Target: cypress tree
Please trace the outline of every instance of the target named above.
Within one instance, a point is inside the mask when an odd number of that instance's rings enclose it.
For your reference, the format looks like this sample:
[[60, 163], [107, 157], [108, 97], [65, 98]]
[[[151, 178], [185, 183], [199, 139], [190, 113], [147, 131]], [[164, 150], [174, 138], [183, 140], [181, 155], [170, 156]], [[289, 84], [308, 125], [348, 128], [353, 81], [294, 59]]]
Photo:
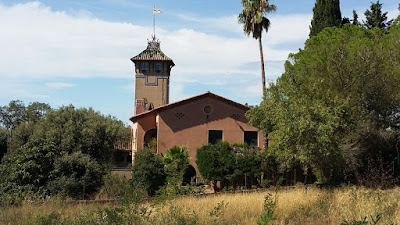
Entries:
[[361, 25], [359, 21], [358, 20], [359, 17], [356, 11], [353, 9], [353, 18], [352, 22], [353, 20], [352, 24], [356, 26], [360, 26]]
[[386, 22], [388, 18], [387, 17], [388, 12], [382, 12], [382, 3], [379, 2], [379, 0], [375, 3], [371, 3], [370, 10], [365, 10], [366, 21], [362, 21], [364, 22], [364, 26], [368, 29], [373, 29], [371, 28], [377, 27], [382, 29], [390, 26], [393, 21], [393, 20]]
[[340, 8], [340, 1], [338, 0], [316, 0], [316, 3], [313, 9], [313, 18], [311, 22], [310, 31], [310, 37], [317, 35], [322, 30], [327, 27], [341, 27], [342, 23], [342, 20]]

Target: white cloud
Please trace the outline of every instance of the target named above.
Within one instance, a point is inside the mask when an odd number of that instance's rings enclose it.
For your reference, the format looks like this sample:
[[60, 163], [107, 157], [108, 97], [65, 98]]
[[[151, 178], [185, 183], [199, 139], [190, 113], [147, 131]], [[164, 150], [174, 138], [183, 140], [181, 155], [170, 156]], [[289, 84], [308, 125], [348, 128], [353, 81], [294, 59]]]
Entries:
[[294, 15], [274, 15], [270, 17], [271, 25], [269, 30], [267, 34], [264, 38], [266, 43], [274, 45], [287, 43], [290, 42], [300, 42], [302, 45], [309, 36], [309, 27], [311, 23], [312, 14], [296, 14]]
[[11, 7], [0, 6], [0, 30], [4, 31], [0, 37], [0, 76], [21, 77], [25, 76], [34, 77], [101, 77], [105, 76], [126, 77], [132, 69], [129, 59], [135, 53], [135, 49], [144, 48], [147, 33], [151, 33], [151, 29], [124, 23], [112, 23], [81, 15], [75, 17], [62, 12], [56, 12], [38, 2], [31, 2], [24, 4], [18, 4]]
[[75, 86], [75, 84], [62, 82], [49, 82], [45, 84], [46, 86], [47, 87], [51, 89], [61, 89], [73, 87]]
[[[133, 65], [128, 59], [143, 51], [152, 32], [152, 27], [139, 26], [129, 23], [104, 21], [96, 18], [89, 12], [83, 11], [76, 13], [71, 13], [63, 11], [56, 11], [39, 2], [29, 2], [22, 4], [16, 4], [9, 7], [0, 4], [0, 28], [3, 32], [0, 36], [0, 80], [13, 79], [79, 78], [96, 77], [131, 78], [134, 72]], [[259, 48], [256, 40], [243, 34], [241, 25], [237, 23], [236, 15], [217, 18], [192, 18], [192, 20], [202, 24], [202, 27], [209, 28], [210, 32], [203, 32], [183, 27], [177, 30], [165, 30], [157, 27], [158, 38], [162, 41], [161, 48], [176, 64], [172, 71], [176, 88], [171, 94], [171, 99], [184, 94], [184, 84], [189, 82], [208, 83], [227, 85], [240, 81], [244, 83], [259, 77]], [[299, 43], [300, 48], [308, 34], [308, 25], [311, 15], [297, 15], [285, 16], [271, 15], [272, 25], [270, 31], [263, 37], [264, 57], [265, 61], [282, 61], [286, 59], [289, 53], [298, 50], [286, 47], [286, 43]], [[64, 88], [71, 87], [71, 83], [46, 83], [47, 88]], [[237, 34], [229, 36], [220, 33], [229, 32]], [[279, 76], [279, 72], [274, 72], [273, 77]], [[248, 67], [254, 64], [258, 66]]]

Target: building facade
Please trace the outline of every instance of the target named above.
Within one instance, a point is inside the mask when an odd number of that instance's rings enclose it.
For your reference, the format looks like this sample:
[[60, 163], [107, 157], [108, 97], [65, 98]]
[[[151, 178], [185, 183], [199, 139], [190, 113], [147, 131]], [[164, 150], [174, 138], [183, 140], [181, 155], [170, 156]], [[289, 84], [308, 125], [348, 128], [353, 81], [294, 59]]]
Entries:
[[219, 141], [226, 141], [230, 143], [246, 143], [263, 148], [264, 144], [264, 140], [263, 133], [255, 127], [248, 125], [245, 115], [248, 107], [209, 92], [169, 104], [167, 104], [131, 117], [130, 119], [133, 123], [133, 154], [148, 144], [153, 138], [156, 139], [157, 149], [157, 153], [162, 154], [175, 145], [184, 146], [188, 147], [188, 155], [190, 158], [190, 163], [195, 169], [196, 149], [205, 144], [211, 143], [213, 144]]
[[264, 137], [262, 132], [255, 127], [249, 125], [247, 120], [245, 114], [249, 107], [209, 92], [205, 93], [172, 103], [169, 103], [169, 81], [171, 69], [174, 65], [173, 61], [164, 54], [160, 48], [160, 43], [154, 39], [149, 42], [146, 50], [131, 59], [135, 64], [136, 79], [135, 94], [135, 114], [130, 119], [133, 123], [132, 131], [133, 135], [132, 144], [132, 157], [145, 146], [147, 146], [154, 139], [157, 146], [157, 153], [162, 154], [175, 145], [187, 147], [190, 160], [189, 162], [195, 169], [196, 149], [205, 144], [221, 141], [226, 141], [230, 143], [245, 143], [263, 148], [264, 146]]

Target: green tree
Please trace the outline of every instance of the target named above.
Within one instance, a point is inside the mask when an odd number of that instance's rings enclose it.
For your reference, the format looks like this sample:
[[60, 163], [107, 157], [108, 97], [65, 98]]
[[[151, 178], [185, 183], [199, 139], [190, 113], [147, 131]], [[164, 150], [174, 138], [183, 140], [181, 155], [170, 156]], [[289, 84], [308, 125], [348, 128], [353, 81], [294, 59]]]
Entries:
[[32, 102], [34, 103], [30, 103], [26, 108], [26, 118], [28, 122], [32, 122], [35, 123], [39, 121], [40, 119], [45, 117], [45, 116], [51, 109], [50, 105], [44, 103], [36, 102]]
[[30, 140], [38, 140], [45, 139], [51, 141], [63, 154], [69, 154], [79, 151], [92, 157], [103, 166], [111, 165], [113, 155], [114, 145], [118, 140], [123, 140], [129, 138], [129, 131], [124, 126], [122, 122], [110, 116], [105, 116], [97, 112], [90, 108], [88, 109], [84, 108], [78, 109], [71, 105], [62, 107], [56, 110], [48, 111], [45, 117], [40, 120], [36, 123], [32, 123], [22, 124], [15, 129], [14, 134], [10, 144], [11, 149], [15, 149], [26, 143]]
[[218, 191], [217, 182], [221, 180], [221, 189], [224, 184], [234, 172], [235, 167], [234, 166], [235, 160], [235, 156], [232, 148], [228, 142], [222, 142], [218, 143], [214, 145], [210, 144], [204, 145], [196, 150], [196, 163], [199, 171], [203, 178], [213, 183], [214, 190]]
[[58, 193], [64, 193], [71, 197], [84, 199], [85, 197], [94, 193], [99, 190], [101, 186], [103, 181], [104, 171], [100, 166], [93, 158], [88, 155], [81, 152], [74, 152], [74, 153], [61, 156], [54, 163], [54, 170], [52, 170], [50, 176], [51, 180], [48, 184], [49, 189], [53, 194]]
[[147, 190], [149, 196], [153, 196], [157, 193], [155, 192], [160, 189], [160, 187], [164, 185], [166, 181], [166, 175], [164, 169], [164, 165], [162, 156], [156, 154], [152, 149], [146, 147], [141, 150], [135, 153], [134, 159], [134, 163], [132, 169], [132, 182], [137, 185], [142, 185], [145, 190]]
[[37, 193], [43, 196], [47, 189], [46, 187], [49, 180], [49, 175], [54, 168], [53, 163], [59, 154], [59, 151], [53, 143], [47, 140], [40, 140], [36, 141], [31, 141], [17, 149], [6, 154], [0, 166], [0, 193], [7, 194], [16, 194], [22, 196], [27, 193]]
[[353, 17], [352, 24], [356, 26], [361, 26], [361, 24], [358, 19], [359, 17], [356, 11], [354, 9], [353, 11]]
[[[48, 105], [40, 103], [31, 103], [25, 110], [26, 120], [13, 127], [13, 136], [9, 138], [8, 151], [3, 159], [0, 170], [0, 185], [3, 191], [10, 193], [18, 192], [23, 197], [24, 193], [29, 192], [42, 194], [50, 188], [54, 191], [62, 190], [69, 194], [76, 196], [73, 192], [69, 192], [66, 188], [73, 188], [73, 185], [85, 185], [85, 193], [90, 193], [94, 191], [101, 182], [97, 178], [97, 166], [100, 165], [102, 175], [111, 165], [114, 148], [114, 144], [118, 141], [127, 139], [130, 135], [129, 130], [124, 127], [123, 123], [110, 116], [104, 116], [92, 109], [76, 109], [71, 105], [55, 110], [49, 109]], [[60, 174], [55, 168], [54, 162], [62, 163], [66, 160], [72, 160], [82, 155], [84, 164], [88, 161], [87, 157], [90, 157], [93, 162], [88, 164], [90, 171], [90, 176], [96, 176], [95, 185], [91, 183], [82, 183], [86, 178], [77, 173], [75, 178], [67, 176], [72, 174], [63, 173], [64, 178], [60, 180], [56, 176], [49, 177], [49, 173]], [[82, 162], [70, 161], [79, 166]], [[62, 160], [57, 158], [63, 156]], [[67, 166], [65, 163], [61, 166]], [[52, 182], [51, 186], [48, 185]]]
[[20, 100], [11, 100], [8, 106], [0, 107], [0, 122], [5, 128], [9, 130], [13, 130], [20, 124], [24, 123], [31, 122], [35, 123], [45, 116], [47, 112], [51, 110], [51, 108], [48, 104], [36, 102], [31, 103], [26, 107], [24, 103]]
[[346, 24], [342, 29], [328, 28], [306, 42], [305, 48], [296, 54], [292, 54], [285, 65], [285, 72], [267, 91], [267, 98], [257, 107], [252, 108], [247, 115], [251, 124], [259, 127], [269, 134], [274, 143], [271, 149], [275, 154], [282, 168], [289, 168], [298, 161], [306, 171], [310, 169], [319, 177], [320, 181], [329, 181], [334, 175], [339, 173], [343, 174], [344, 159], [348, 159], [352, 154], [344, 156], [344, 146], [350, 146], [348, 152], [352, 153], [356, 150], [351, 147], [359, 140], [355, 135], [355, 131], [366, 124], [375, 129], [398, 129], [400, 122], [400, 90], [399, 86], [400, 72], [400, 47], [398, 43], [398, 37], [400, 33], [400, 26], [393, 26], [389, 35], [378, 29], [370, 30]]
[[259, 148], [253, 146], [249, 146], [246, 144], [233, 144], [232, 147], [235, 156], [234, 171], [231, 176], [233, 181], [236, 183], [242, 184], [245, 188], [249, 188], [253, 185], [257, 185], [258, 182], [257, 179], [261, 174], [261, 163], [263, 159], [263, 155], [261, 153]]
[[364, 26], [368, 29], [373, 29], [371, 28], [377, 27], [382, 29], [386, 28], [390, 26], [393, 20], [386, 22], [388, 18], [387, 17], [387, 13], [389, 12], [382, 12], [382, 5], [379, 1], [379, 0], [375, 3], [371, 3], [370, 10], [365, 10], [366, 21], [364, 22]]
[[27, 118], [26, 117], [26, 110], [25, 106], [23, 102], [19, 100], [14, 100], [10, 102], [8, 106], [4, 106], [0, 108], [0, 122], [6, 129], [11, 130], [12, 130], [20, 124], [24, 122], [26, 122]]
[[270, 20], [265, 16], [269, 13], [276, 11], [276, 6], [272, 4], [269, 4], [269, 0], [242, 0], [241, 3], [243, 10], [238, 17], [238, 21], [243, 24], [243, 30], [246, 35], [252, 34], [253, 38], [257, 39], [259, 43], [259, 47], [261, 64], [262, 88], [263, 93], [263, 97], [265, 97], [266, 84], [265, 77], [264, 60], [263, 55], [262, 40], [262, 32], [265, 30], [267, 33], [270, 26]]
[[342, 20], [340, 8], [340, 4], [339, 0], [316, 0], [315, 7], [314, 5], [313, 12], [313, 18], [311, 22], [310, 31], [310, 38], [316, 35], [321, 32], [324, 28], [329, 27], [341, 27], [342, 23]]

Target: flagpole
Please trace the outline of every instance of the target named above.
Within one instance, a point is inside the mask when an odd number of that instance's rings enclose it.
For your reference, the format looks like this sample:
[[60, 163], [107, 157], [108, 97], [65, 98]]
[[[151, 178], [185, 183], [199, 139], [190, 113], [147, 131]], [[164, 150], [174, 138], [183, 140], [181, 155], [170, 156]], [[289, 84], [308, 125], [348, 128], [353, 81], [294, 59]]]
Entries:
[[[153, 10], [153, 36], [155, 39], [155, 14]], [[154, 8], [152, 9], [155, 9], [155, 5]]]

